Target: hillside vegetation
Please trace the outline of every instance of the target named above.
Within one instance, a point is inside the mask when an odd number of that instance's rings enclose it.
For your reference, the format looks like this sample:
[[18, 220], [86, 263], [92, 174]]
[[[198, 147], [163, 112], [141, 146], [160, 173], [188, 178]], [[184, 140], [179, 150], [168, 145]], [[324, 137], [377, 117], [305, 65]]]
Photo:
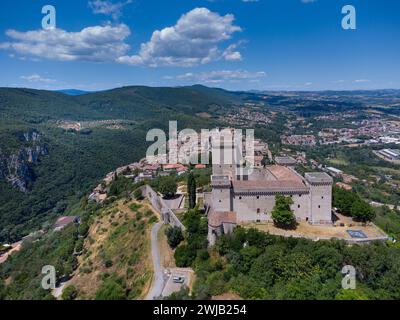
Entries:
[[127, 202], [122, 200], [117, 202], [112, 206], [102, 211], [100, 215], [95, 218], [84, 245], [83, 254], [78, 258], [79, 266], [72, 280], [67, 284], [76, 287], [78, 299], [99, 299], [103, 300], [116, 299], [122, 300], [143, 298], [146, 293], [152, 278], [152, 263], [150, 251], [150, 233], [151, 227], [158, 219], [147, 202]]
[[[218, 238], [215, 247], [206, 248], [206, 231], [202, 226], [202, 216], [195, 212], [187, 212], [184, 221], [189, 230], [185, 235], [185, 241], [175, 250], [175, 259], [178, 266], [185, 267], [193, 267], [196, 273], [196, 279], [191, 297], [186, 289], [174, 294], [169, 299], [208, 299], [223, 295], [252, 300], [371, 300], [389, 299], [398, 300], [400, 296], [398, 285], [400, 278], [399, 270], [400, 246], [378, 242], [368, 245], [348, 245], [343, 241], [313, 241], [305, 239], [277, 237], [254, 229], [236, 228], [233, 234], [225, 235]], [[341, 287], [345, 275], [341, 271], [345, 265], [353, 266], [356, 271], [356, 290], [346, 290]]]
[[60, 231], [54, 231], [51, 227], [35, 239], [24, 241], [22, 249], [8, 258], [0, 267], [0, 299], [21, 300], [42, 300], [55, 299], [51, 291], [42, 289], [41, 282], [43, 277], [42, 270], [43, 266], [54, 266], [56, 271], [56, 279], [58, 283], [68, 280], [64, 287], [62, 299], [90, 299], [109, 300], [144, 299], [151, 283], [153, 271], [150, 250], [150, 232], [152, 225], [158, 221], [158, 217], [146, 200], [139, 202], [130, 200], [129, 191], [137, 187], [131, 183], [118, 191], [105, 205], [101, 206], [83, 201], [74, 204], [71, 213], [81, 217], [81, 224], [71, 224]]
[[[188, 127], [195, 129], [214, 127], [219, 123], [215, 120], [202, 118], [195, 115], [199, 112], [209, 112], [214, 115], [242, 99], [242, 95], [199, 86], [175, 88], [128, 87], [78, 96], [66, 95], [62, 93], [27, 89], [0, 88], [0, 241], [12, 242], [33, 231], [43, 227], [50, 219], [69, 212], [72, 205], [92, 189], [104, 175], [119, 166], [136, 161], [143, 157], [147, 148], [146, 135], [149, 129], [160, 128], [168, 132], [168, 121], [177, 120], [179, 129]], [[36, 131], [41, 137], [41, 144], [48, 150], [47, 154], [39, 157], [36, 163], [24, 162], [18, 155], [27, 144], [21, 139], [25, 133]], [[133, 121], [119, 130], [100, 126], [80, 131], [62, 129], [56, 125], [57, 121], [95, 121], [118, 119]], [[25, 194], [12, 187], [7, 176], [11, 162], [13, 167], [12, 171], [22, 180], [26, 178], [29, 182], [29, 190]]]

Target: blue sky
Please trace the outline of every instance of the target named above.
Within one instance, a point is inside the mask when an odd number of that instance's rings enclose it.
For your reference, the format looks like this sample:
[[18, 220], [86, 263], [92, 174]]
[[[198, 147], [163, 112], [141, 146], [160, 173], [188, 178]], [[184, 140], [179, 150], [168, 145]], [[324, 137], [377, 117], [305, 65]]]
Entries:
[[[246, 0], [81, 0], [77, 1], [3, 0], [0, 5], [0, 86], [25, 87], [48, 89], [75, 88], [85, 90], [100, 90], [128, 85], [171, 86], [189, 85], [196, 83], [235, 90], [303, 90], [400, 88], [400, 1], [378, 0]], [[341, 26], [341, 8], [347, 4], [353, 5], [357, 11], [357, 30], [343, 30]], [[54, 5], [57, 11], [57, 29], [44, 31], [41, 27], [43, 5]]]

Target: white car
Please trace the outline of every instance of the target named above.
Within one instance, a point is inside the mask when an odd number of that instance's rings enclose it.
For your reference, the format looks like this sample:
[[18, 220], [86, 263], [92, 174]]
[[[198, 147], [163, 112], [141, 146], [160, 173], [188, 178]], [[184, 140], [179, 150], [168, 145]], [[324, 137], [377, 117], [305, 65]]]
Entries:
[[176, 283], [184, 283], [185, 281], [185, 277], [179, 276], [174, 276], [173, 278], [173, 282]]

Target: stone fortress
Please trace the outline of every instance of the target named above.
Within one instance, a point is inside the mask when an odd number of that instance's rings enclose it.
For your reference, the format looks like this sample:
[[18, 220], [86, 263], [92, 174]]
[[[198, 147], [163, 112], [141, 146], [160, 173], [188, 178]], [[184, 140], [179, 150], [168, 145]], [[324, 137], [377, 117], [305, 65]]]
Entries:
[[[314, 225], [321, 225], [332, 224], [332, 188], [333, 180], [328, 174], [318, 172], [306, 173], [304, 177], [294, 170], [295, 159], [288, 157], [275, 158], [276, 165], [263, 166], [260, 157], [254, 156], [256, 161], [252, 161], [251, 170], [245, 170], [243, 164], [236, 160], [230, 162], [223, 159], [226, 154], [226, 150], [232, 149], [232, 159], [236, 159], [233, 144], [222, 143], [219, 147], [212, 147], [213, 163], [213, 170], [211, 180], [212, 191], [205, 195], [205, 204], [207, 209], [209, 232], [208, 237], [210, 244], [215, 243], [216, 237], [224, 233], [229, 233], [238, 225], [242, 223], [272, 221], [271, 213], [275, 204], [275, 196], [279, 194], [292, 197], [293, 202], [292, 209], [298, 222], [304, 221]], [[214, 160], [217, 156], [220, 160], [218, 164]]]

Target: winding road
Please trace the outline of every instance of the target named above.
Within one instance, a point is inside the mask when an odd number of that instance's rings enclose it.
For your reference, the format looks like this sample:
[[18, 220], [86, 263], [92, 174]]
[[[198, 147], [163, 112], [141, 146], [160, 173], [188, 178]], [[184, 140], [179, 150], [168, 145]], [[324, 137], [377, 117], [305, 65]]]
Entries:
[[161, 264], [161, 259], [158, 244], [158, 233], [160, 229], [163, 224], [162, 222], [158, 222], [152, 227], [151, 234], [151, 249], [152, 257], [154, 268], [154, 279], [150, 290], [145, 300], [155, 300], [161, 296], [165, 284], [164, 275], [164, 269]]

